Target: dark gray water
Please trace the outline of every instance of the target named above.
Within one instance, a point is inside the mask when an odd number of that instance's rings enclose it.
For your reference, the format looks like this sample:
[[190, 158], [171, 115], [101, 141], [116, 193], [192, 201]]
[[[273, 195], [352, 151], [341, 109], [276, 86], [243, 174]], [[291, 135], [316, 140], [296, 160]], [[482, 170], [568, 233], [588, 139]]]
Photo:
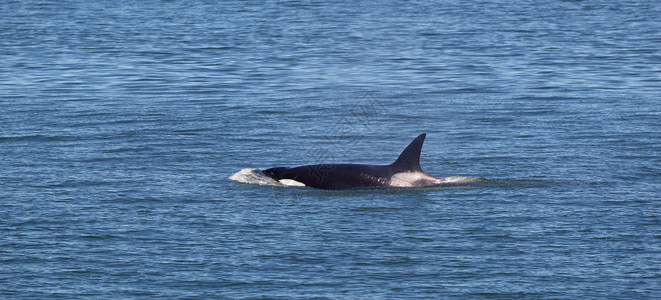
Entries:
[[[661, 296], [661, 33], [661, 4], [656, 1], [488, 1], [465, 2], [387, 1], [226, 1], [218, 2], [154, 1], [97, 3], [86, 1], [0, 1], [0, 298], [7, 298], [351, 298], [586, 298], [641, 299]], [[426, 131], [421, 163], [424, 170], [437, 177], [458, 176], [481, 178], [489, 184], [472, 187], [401, 191], [330, 191], [239, 183], [228, 178], [243, 169], [323, 163], [390, 164], [412, 139]]]

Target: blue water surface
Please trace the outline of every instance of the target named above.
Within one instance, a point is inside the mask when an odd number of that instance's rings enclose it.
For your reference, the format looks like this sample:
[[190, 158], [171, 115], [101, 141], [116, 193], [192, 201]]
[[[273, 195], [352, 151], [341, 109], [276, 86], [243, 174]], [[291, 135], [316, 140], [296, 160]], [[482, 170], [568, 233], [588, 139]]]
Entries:
[[[25, 1], [0, 1], [0, 299], [146, 298], [319, 299], [547, 298], [642, 299], [659, 298], [661, 288], [661, 1], [500, 1]], [[481, 178], [490, 184], [459, 188], [383, 191], [333, 191], [239, 183], [228, 178], [243, 169], [323, 163], [390, 164], [415, 136], [427, 133], [421, 161], [423, 170], [438, 177], [461, 176]]]

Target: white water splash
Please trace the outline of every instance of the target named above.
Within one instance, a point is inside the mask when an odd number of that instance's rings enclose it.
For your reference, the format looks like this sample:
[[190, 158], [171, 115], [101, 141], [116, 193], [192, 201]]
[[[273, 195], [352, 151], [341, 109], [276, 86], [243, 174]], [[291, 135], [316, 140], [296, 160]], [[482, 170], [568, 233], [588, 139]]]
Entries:
[[265, 185], [272, 186], [282, 186], [282, 184], [269, 177], [264, 175], [256, 169], [252, 168], [247, 168], [241, 170], [229, 177], [229, 179], [237, 182], [249, 184]]

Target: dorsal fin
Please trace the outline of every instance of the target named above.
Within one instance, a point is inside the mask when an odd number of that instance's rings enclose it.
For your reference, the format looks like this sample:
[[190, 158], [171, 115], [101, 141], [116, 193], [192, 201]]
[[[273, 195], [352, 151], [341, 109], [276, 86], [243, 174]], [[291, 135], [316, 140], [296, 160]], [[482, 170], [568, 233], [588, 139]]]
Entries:
[[414, 139], [404, 150], [397, 159], [391, 166], [401, 171], [422, 171], [420, 164], [420, 158], [421, 150], [426, 134], [424, 133]]

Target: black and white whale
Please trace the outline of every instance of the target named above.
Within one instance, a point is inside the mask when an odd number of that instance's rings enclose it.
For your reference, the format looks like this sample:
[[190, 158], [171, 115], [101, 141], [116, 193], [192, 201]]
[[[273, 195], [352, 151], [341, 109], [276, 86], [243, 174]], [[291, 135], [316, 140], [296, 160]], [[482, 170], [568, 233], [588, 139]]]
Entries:
[[389, 165], [338, 164], [326, 164], [299, 166], [290, 168], [286, 167], [279, 167], [262, 170], [263, 174], [285, 185], [302, 186], [331, 190], [381, 188], [385, 187], [396, 188], [408, 188], [455, 185], [458, 179], [469, 179], [465, 177], [456, 176], [445, 178], [437, 178], [423, 171], [420, 166], [420, 158], [421, 150], [426, 134], [424, 133], [414, 139], [404, 150], [395, 162]]

